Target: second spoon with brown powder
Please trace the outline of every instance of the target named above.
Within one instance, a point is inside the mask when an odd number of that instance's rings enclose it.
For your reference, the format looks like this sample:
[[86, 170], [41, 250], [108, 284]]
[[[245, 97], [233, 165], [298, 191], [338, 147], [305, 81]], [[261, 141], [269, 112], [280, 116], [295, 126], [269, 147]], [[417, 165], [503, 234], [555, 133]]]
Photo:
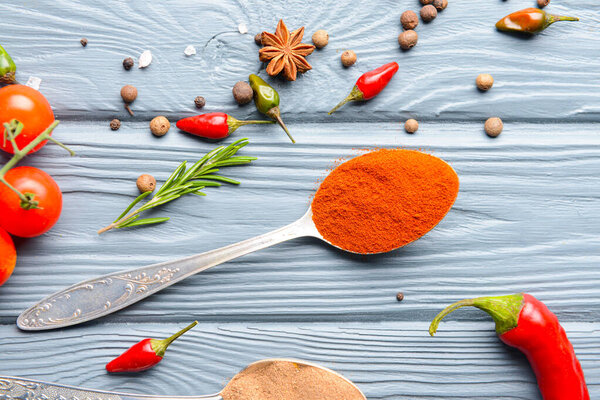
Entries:
[[52, 400], [57, 400], [61, 398], [99, 398], [107, 400], [327, 400], [366, 400], [365, 396], [353, 383], [336, 372], [313, 363], [290, 359], [265, 359], [251, 364], [233, 377], [226, 387], [217, 394], [205, 396], [172, 396], [132, 394], [86, 389], [36, 381], [28, 379], [0, 376], [0, 398], [16, 399], [25, 397], [45, 398]]

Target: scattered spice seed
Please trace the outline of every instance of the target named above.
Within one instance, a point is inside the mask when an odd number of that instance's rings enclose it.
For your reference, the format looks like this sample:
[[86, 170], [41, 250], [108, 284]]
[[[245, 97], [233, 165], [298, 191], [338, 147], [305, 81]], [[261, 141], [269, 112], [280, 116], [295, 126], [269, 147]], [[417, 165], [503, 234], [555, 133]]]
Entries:
[[404, 294], [402, 292], [398, 292], [396, 296], [397, 301], [400, 302], [404, 299]]
[[166, 117], [162, 116], [157, 116], [151, 120], [150, 125], [150, 129], [153, 135], [158, 137], [163, 136], [169, 131], [170, 127], [170, 122]]
[[29, 76], [28, 80], [25, 85], [30, 87], [36, 90], [39, 90], [42, 80], [41, 78], [33, 76]]
[[84, 47], [86, 47], [88, 43], [88, 40], [86, 38], [82, 38], [80, 41], [81, 45]]
[[344, 67], [349, 67], [356, 63], [357, 57], [354, 51], [350, 50], [347, 50], [342, 53], [341, 57], [341, 61]]
[[238, 30], [240, 34], [246, 34], [248, 33], [248, 29], [246, 24], [244, 23], [240, 23], [238, 26]]
[[233, 96], [235, 100], [239, 105], [243, 105], [249, 103], [253, 98], [253, 91], [249, 84], [243, 81], [238, 81], [234, 86], [232, 90]]
[[433, 5], [429, 4], [421, 8], [420, 13], [422, 20], [427, 23], [430, 22], [437, 17], [437, 10]]
[[408, 50], [415, 46], [417, 44], [418, 38], [418, 34], [413, 30], [407, 30], [403, 32], [398, 36], [398, 40], [400, 47], [404, 50]]
[[542, 8], [548, 5], [549, 5], [550, 1], [551, 0], [537, 0], [538, 7]]
[[151, 64], [153, 58], [150, 50], [145, 50], [140, 56], [138, 60], [138, 68], [145, 68]]
[[152, 175], [146, 174], [141, 174], [136, 181], [136, 183], [137, 187], [141, 194], [142, 193], [149, 192], [153, 192], [156, 186], [156, 180]]
[[110, 129], [114, 131], [118, 130], [121, 126], [121, 121], [117, 119], [112, 119], [110, 123]]
[[482, 91], [486, 91], [492, 88], [494, 81], [493, 77], [489, 74], [479, 74], [476, 79], [476, 85], [478, 89]]
[[419, 20], [417, 15], [414, 11], [410, 10], [406, 10], [408, 11], [403, 12], [400, 19], [401, 24], [405, 30], [413, 30], [418, 26]]
[[125, 109], [133, 116], [134, 114], [129, 105], [137, 98], [138, 93], [137, 88], [131, 85], [126, 85], [121, 88], [121, 96], [123, 100], [125, 103]]
[[498, 136], [499, 136], [503, 129], [503, 123], [501, 119], [497, 117], [493, 117], [486, 120], [484, 127], [486, 134], [490, 137], [494, 138]]
[[319, 49], [323, 48], [328, 44], [329, 36], [327, 32], [327, 31], [320, 29], [315, 32], [312, 36], [312, 40], [315, 46]]
[[255, 34], [254, 40], [257, 45], [262, 46], [262, 32]]
[[129, 70], [134, 66], [134, 62], [133, 58], [129, 57], [128, 57], [123, 60], [123, 67], [125, 70]]
[[419, 126], [418, 121], [417, 121], [414, 119], [408, 119], [405, 123], [404, 127], [406, 132], [412, 134], [416, 132], [418, 130]]
[[432, 4], [438, 11], [442, 11], [443, 10], [447, 7], [448, 3], [448, 0], [434, 0]]
[[200, 96], [197, 96], [194, 100], [194, 101], [196, 108], [200, 109], [204, 107], [206, 105], [206, 101], [204, 97]]

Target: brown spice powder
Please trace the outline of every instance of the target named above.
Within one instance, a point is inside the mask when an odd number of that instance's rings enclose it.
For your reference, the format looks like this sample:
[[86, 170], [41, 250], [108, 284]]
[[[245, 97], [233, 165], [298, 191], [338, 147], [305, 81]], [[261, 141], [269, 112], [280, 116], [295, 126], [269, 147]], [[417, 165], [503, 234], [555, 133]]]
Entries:
[[307, 365], [298, 364], [291, 361], [275, 361], [267, 363], [251, 366], [234, 377], [220, 394], [224, 400], [366, 400], [362, 393], [343, 378], [323, 369]]

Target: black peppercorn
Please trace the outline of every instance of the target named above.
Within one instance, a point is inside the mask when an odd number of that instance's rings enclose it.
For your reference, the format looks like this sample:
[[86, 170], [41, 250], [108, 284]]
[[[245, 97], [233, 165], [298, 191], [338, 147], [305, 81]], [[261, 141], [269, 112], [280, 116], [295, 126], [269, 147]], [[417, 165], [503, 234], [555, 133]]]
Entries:
[[121, 121], [117, 119], [113, 119], [110, 123], [110, 129], [114, 131], [115, 131], [119, 129], [121, 125]]
[[205, 98], [201, 96], [197, 96], [194, 100], [194, 101], [196, 108], [200, 109], [204, 107], [206, 103], [206, 102]]
[[123, 66], [125, 70], [130, 70], [134, 65], [134, 60], [130, 57], [128, 57], [123, 60]]
[[402, 292], [398, 292], [400, 293], [397, 293], [396, 298], [398, 302], [399, 300], [399, 302], [403, 300], [404, 298], [404, 294]]
[[81, 45], [84, 47], [86, 47], [88, 43], [88, 40], [86, 38], [82, 38], [80, 41]]

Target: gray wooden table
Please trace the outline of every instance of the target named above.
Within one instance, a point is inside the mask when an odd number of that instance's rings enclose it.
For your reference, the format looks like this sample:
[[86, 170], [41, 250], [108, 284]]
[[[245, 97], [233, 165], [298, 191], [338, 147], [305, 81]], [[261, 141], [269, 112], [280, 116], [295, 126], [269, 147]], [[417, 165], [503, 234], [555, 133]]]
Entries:
[[[357, 383], [370, 399], [539, 399], [535, 379], [523, 355], [498, 342], [490, 318], [478, 310], [461, 311], [444, 323], [435, 339], [427, 335], [428, 321], [445, 305], [460, 298], [528, 291], [547, 303], [563, 323], [581, 360], [592, 398], [600, 397], [600, 271], [598, 264], [600, 201], [600, 64], [600, 9], [596, 0], [554, 0], [548, 11], [581, 16], [581, 22], [557, 24], [531, 40], [497, 33], [492, 25], [503, 15], [533, 5], [531, 0], [452, 1], [433, 23], [418, 27], [419, 45], [409, 52], [401, 52], [396, 42], [401, 11], [418, 8], [417, 0], [321, 1], [200, 0], [144, 1], [7, 0], [0, 3], [0, 41], [18, 63], [20, 80], [38, 76], [61, 124], [54, 134], [78, 153], [69, 159], [59, 147], [49, 145], [26, 161], [54, 175], [64, 194], [63, 215], [52, 231], [37, 239], [17, 240], [19, 261], [12, 279], [0, 289], [0, 373], [111, 390], [187, 395], [217, 392], [240, 368], [257, 359], [279, 356], [302, 358], [336, 369]], [[18, 313], [41, 298], [68, 285], [96, 275], [184, 256], [226, 245], [287, 224], [302, 215], [315, 188], [336, 159], [356, 155], [359, 148], [383, 147], [425, 148], [448, 161], [460, 175], [461, 190], [454, 208], [438, 227], [418, 242], [387, 255], [368, 257], [349, 256], [314, 240], [297, 240], [247, 256], [191, 278], [121, 312], [71, 329], [38, 333], [19, 332], [14, 323]], [[245, 127], [234, 135], [252, 140], [243, 153], [260, 157], [253, 165], [226, 171], [244, 184], [207, 190], [207, 198], [182, 198], [154, 214], [173, 217], [166, 225], [97, 235], [95, 231], [113, 220], [136, 194], [135, 178], [147, 172], [162, 180], [184, 159], [193, 161], [215, 146], [172, 129], [164, 138], [154, 138], [147, 129], [150, 118], [163, 114], [172, 120], [196, 114], [192, 101], [198, 94], [207, 98], [206, 111], [224, 111], [240, 119], [259, 117], [252, 105], [238, 108], [229, 92], [234, 83], [261, 69], [252, 35], [261, 30], [272, 31], [281, 16], [291, 29], [306, 25], [306, 42], [317, 28], [330, 33], [330, 45], [307, 58], [315, 68], [292, 83], [270, 79], [281, 95], [283, 116], [299, 143], [293, 146], [278, 127]], [[142, 337], [165, 337], [196, 318], [201, 323], [171, 348], [161, 366], [141, 375], [108, 376], [103, 364]], [[330, 118], [325, 112], [347, 94], [360, 74], [393, 59], [402, 67], [387, 89], [368, 104], [349, 105]], [[153, 51], [154, 61], [146, 70], [124, 71], [120, 63], [127, 56], [137, 57], [145, 48]], [[118, 90], [127, 83], [140, 89], [133, 119], [124, 112]], [[496, 140], [485, 137], [482, 122], [491, 115], [503, 118], [506, 130]], [[492, 91], [480, 94], [473, 85], [477, 73], [490, 72], [497, 81]], [[343, 69], [338, 58], [344, 49], [353, 49], [359, 56], [355, 67]], [[403, 132], [401, 121], [415, 116], [422, 124], [415, 136]], [[124, 120], [121, 130], [112, 133], [107, 124], [114, 116]], [[194, 44], [199, 54], [185, 58], [183, 49]], [[236, 31], [240, 22], [248, 25], [247, 36]], [[397, 291], [405, 292], [404, 302], [395, 301]], [[90, 41], [85, 49], [78, 42], [83, 36]]]

